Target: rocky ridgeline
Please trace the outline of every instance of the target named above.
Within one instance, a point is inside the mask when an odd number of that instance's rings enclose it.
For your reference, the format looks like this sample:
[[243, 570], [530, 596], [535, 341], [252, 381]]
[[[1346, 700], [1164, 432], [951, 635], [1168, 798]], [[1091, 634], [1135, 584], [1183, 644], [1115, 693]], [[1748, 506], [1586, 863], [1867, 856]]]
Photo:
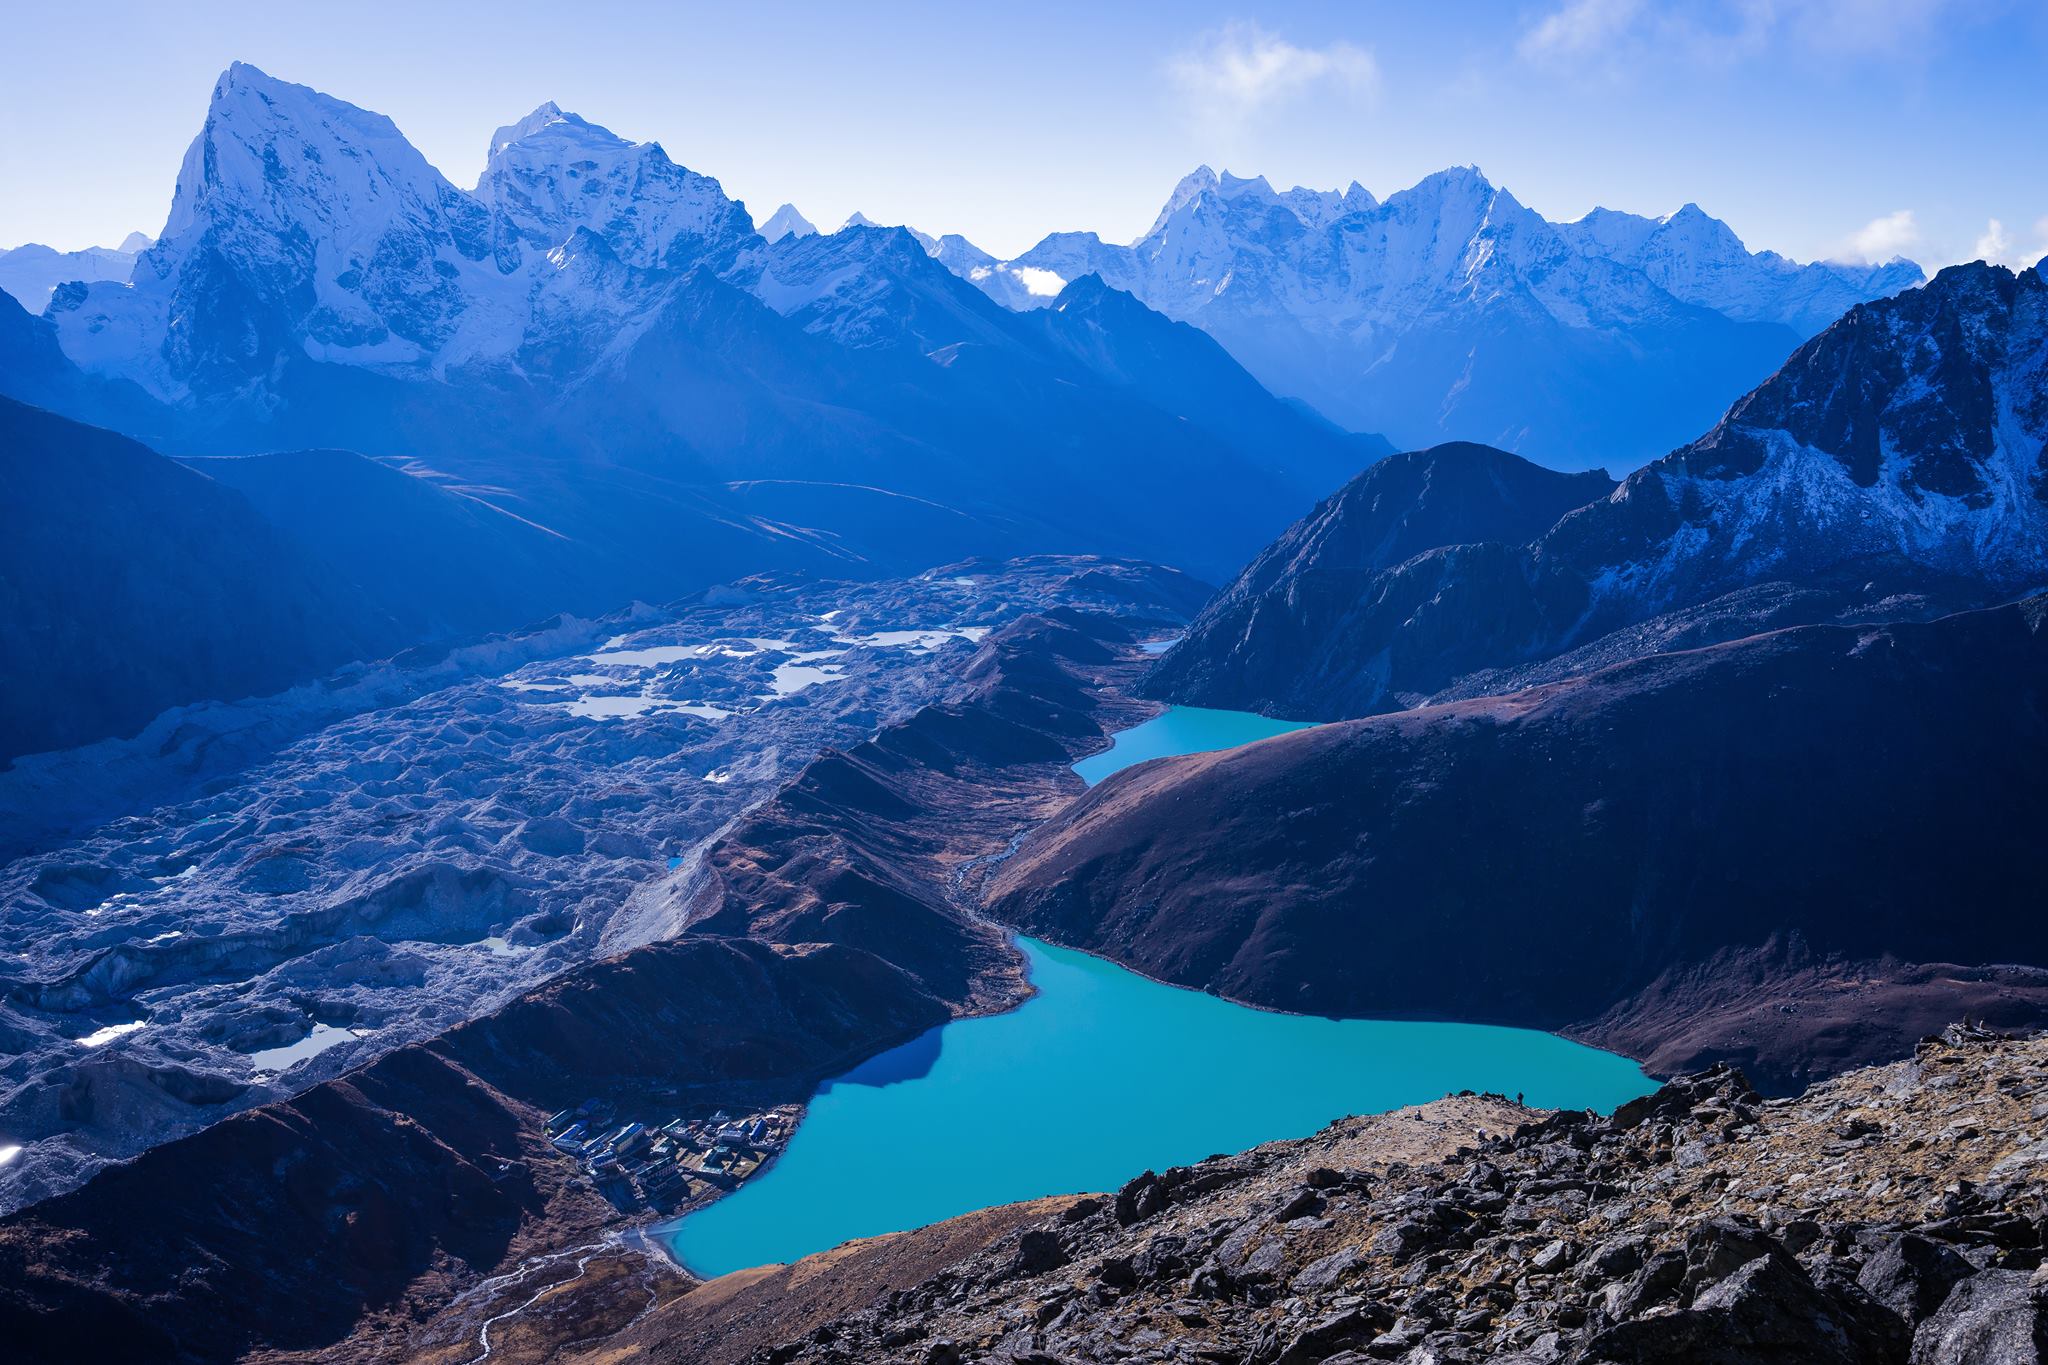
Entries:
[[1361, 1365], [1365, 1362], [1908, 1362], [1912, 1365], [1991, 1365], [2048, 1359], [2048, 1036], [2018, 1042], [1959, 1027], [1923, 1043], [1912, 1060], [1850, 1073], [1794, 1099], [1765, 1101], [1730, 1067], [1683, 1078], [1605, 1118], [1565, 1111], [1538, 1118], [1495, 1097], [1456, 1097], [1404, 1114], [1341, 1121], [1315, 1136], [1136, 1178], [1112, 1198], [1084, 1199], [914, 1287], [752, 1358], [758, 1364], [911, 1360], [932, 1365], [1117, 1361]]

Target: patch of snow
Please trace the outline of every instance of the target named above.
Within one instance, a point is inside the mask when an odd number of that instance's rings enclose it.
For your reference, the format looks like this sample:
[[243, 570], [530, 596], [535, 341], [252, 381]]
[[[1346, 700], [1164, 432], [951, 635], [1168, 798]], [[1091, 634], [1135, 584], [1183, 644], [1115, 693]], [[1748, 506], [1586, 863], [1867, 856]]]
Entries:
[[134, 1021], [107, 1026], [76, 1040], [79, 1046], [86, 1048], [98, 1048], [146, 1027], [146, 1021]]

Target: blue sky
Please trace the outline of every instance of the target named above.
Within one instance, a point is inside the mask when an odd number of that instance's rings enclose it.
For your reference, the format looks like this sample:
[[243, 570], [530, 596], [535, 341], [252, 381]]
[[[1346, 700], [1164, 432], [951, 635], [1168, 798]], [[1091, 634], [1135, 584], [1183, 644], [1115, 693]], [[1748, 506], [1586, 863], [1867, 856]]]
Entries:
[[1906, 253], [1933, 265], [1987, 253], [2028, 262], [2048, 251], [2048, 5], [2028, 0], [1701, 0], [1670, 6], [1639, 0], [1355, 3], [869, 4], [356, 3], [349, 6], [101, 1], [86, 10], [27, 0], [8, 19], [10, 51], [0, 85], [0, 246], [34, 239], [74, 248], [160, 227], [181, 153], [199, 126], [213, 78], [235, 58], [385, 113], [458, 185], [474, 183], [490, 131], [548, 98], [719, 178], [761, 218], [786, 198], [828, 228], [857, 208], [876, 220], [963, 233], [998, 254], [1015, 254], [1048, 230], [1085, 228], [1125, 241], [1145, 229], [1175, 180], [1198, 163], [1323, 188], [1358, 180], [1382, 196], [1446, 165], [1472, 163], [1549, 217], [1574, 217], [1596, 204], [1660, 214], [1691, 200], [1730, 222], [1748, 243], [1805, 258]]

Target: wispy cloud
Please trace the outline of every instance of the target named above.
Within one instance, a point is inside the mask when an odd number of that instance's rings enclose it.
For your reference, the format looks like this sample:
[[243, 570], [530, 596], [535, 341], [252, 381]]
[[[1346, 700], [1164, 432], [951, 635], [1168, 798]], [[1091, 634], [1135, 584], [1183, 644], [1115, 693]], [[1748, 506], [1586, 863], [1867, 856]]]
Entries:
[[2043, 217], [2033, 225], [2029, 244], [2011, 233], [1998, 218], [1988, 220], [1986, 231], [1978, 238], [1970, 258], [2007, 266], [2016, 270], [2032, 266], [2048, 256], [2048, 217]]
[[1792, 46], [1829, 59], [1863, 59], [1900, 56], [1923, 50], [1951, 12], [1967, 18], [1969, 0], [1701, 0], [1683, 5], [1651, 4], [1641, 0], [1567, 0], [1538, 18], [1522, 35], [1517, 49], [1527, 61], [1559, 65], [1609, 64], [1617, 69], [1637, 67], [1649, 59], [1672, 58], [1703, 64], [1723, 64], [1776, 47]]
[[1851, 259], [1873, 262], [1882, 262], [1904, 255], [1916, 247], [1922, 239], [1913, 211], [1905, 208], [1872, 220], [1848, 239], [1845, 255]]
[[1302, 47], [1253, 23], [1238, 22], [1213, 31], [1169, 60], [1166, 73], [1202, 119], [1226, 125], [1240, 125], [1263, 111], [1318, 89], [1367, 98], [1377, 90], [1379, 72], [1373, 54], [1364, 47], [1342, 41], [1321, 47]]
[[1936, 26], [1951, 8], [1967, 8], [1954, 0], [1778, 0], [1772, 8], [1792, 36], [1817, 51], [1840, 56], [1893, 56], [1908, 52], [1931, 37]]
[[1607, 50], [1635, 26], [1642, 16], [1642, 0], [1573, 0], [1546, 16], [1525, 33], [1518, 48], [1524, 57], [1534, 59], [1576, 58]]

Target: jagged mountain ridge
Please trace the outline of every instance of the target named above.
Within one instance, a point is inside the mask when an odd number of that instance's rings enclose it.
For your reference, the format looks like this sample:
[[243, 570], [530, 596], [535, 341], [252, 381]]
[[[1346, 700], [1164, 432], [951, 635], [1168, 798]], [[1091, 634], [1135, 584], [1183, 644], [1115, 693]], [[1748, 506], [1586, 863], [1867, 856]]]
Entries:
[[1173, 700], [1325, 719], [1397, 709], [1430, 698], [1495, 692], [1624, 658], [1803, 622], [1907, 616], [1996, 601], [2048, 581], [2048, 287], [2037, 268], [2018, 273], [1982, 264], [1945, 269], [1928, 287], [1862, 306], [1801, 348], [1776, 376], [1736, 404], [1711, 432], [1629, 477], [1610, 495], [1571, 512], [1533, 541], [1447, 545], [1387, 567], [1338, 554], [1304, 561], [1228, 590], [1163, 661], [1148, 687]]
[[[990, 552], [1102, 550], [1151, 557], [1220, 578], [1306, 502], [1352, 474], [1372, 450], [1232, 376], [1246, 409], [1224, 424], [1183, 421], [1186, 389], [1095, 375], [1085, 355], [1048, 351], [1040, 322], [1017, 317], [950, 273], [903, 230], [860, 227], [765, 240], [713, 180], [549, 104], [497, 132], [476, 191], [455, 188], [384, 117], [236, 64], [218, 82], [205, 127], [186, 159], [164, 238], [139, 261], [133, 287], [66, 284], [46, 313], [66, 353], [92, 380], [133, 382], [156, 397], [163, 448], [198, 455], [331, 446], [423, 461], [502, 508], [622, 561], [640, 575], [628, 591], [652, 598], [771, 565], [886, 573], [958, 557], [968, 531]], [[1089, 498], [1191, 470], [1216, 481], [1134, 514]], [[1165, 320], [1126, 309], [1127, 325], [1150, 332]], [[1236, 370], [1220, 349], [1204, 365]]]
[[1673, 214], [1652, 218], [1599, 207], [1578, 220], [1554, 225], [1562, 236], [1580, 250], [1635, 267], [1674, 296], [1744, 321], [1779, 322], [1809, 339], [1859, 303], [1896, 294], [1924, 282], [1924, 272], [1916, 264], [1901, 259], [1869, 264], [1829, 261], [1801, 264], [1772, 251], [1750, 252], [1728, 225], [1689, 202]]
[[942, 252], [939, 258], [1010, 307], [1035, 307], [1060, 283], [1092, 272], [1162, 312], [1205, 328], [1275, 392], [1304, 399], [1337, 421], [1414, 447], [1452, 439], [1487, 442], [1566, 468], [1633, 467], [1711, 424], [1728, 402], [1768, 375], [1794, 346], [1853, 304], [1919, 283], [1922, 272], [1908, 261], [1877, 267], [1795, 264], [1771, 253], [1750, 254], [1724, 225], [1691, 207], [1660, 221], [1600, 211], [1577, 223], [1551, 224], [1470, 167], [1443, 171], [1381, 202], [1355, 183], [1346, 192], [1274, 191], [1263, 178], [1219, 177], [1204, 166], [1180, 182], [1148, 233], [1129, 246], [1109, 245], [1092, 233], [1055, 233], [1010, 262], [965, 249]]
[[40, 312], [57, 286], [73, 280], [126, 282], [140, 253], [153, 241], [142, 233], [132, 233], [117, 247], [91, 247], [66, 253], [39, 243], [28, 243], [10, 250], [0, 248], [0, 289], [29, 309]]
[[138, 260], [132, 289], [65, 288], [50, 308], [70, 355], [88, 370], [122, 374], [173, 402], [260, 386], [285, 353], [397, 374], [434, 373], [479, 363], [525, 364], [536, 346], [559, 346], [563, 329], [611, 326], [640, 311], [658, 284], [649, 274], [728, 265], [753, 237], [751, 219], [708, 178], [673, 164], [657, 144], [632, 144], [549, 103], [493, 135], [488, 163], [473, 195], [454, 187], [385, 117], [236, 62], [216, 83], [203, 129], [186, 154], [161, 239]]

